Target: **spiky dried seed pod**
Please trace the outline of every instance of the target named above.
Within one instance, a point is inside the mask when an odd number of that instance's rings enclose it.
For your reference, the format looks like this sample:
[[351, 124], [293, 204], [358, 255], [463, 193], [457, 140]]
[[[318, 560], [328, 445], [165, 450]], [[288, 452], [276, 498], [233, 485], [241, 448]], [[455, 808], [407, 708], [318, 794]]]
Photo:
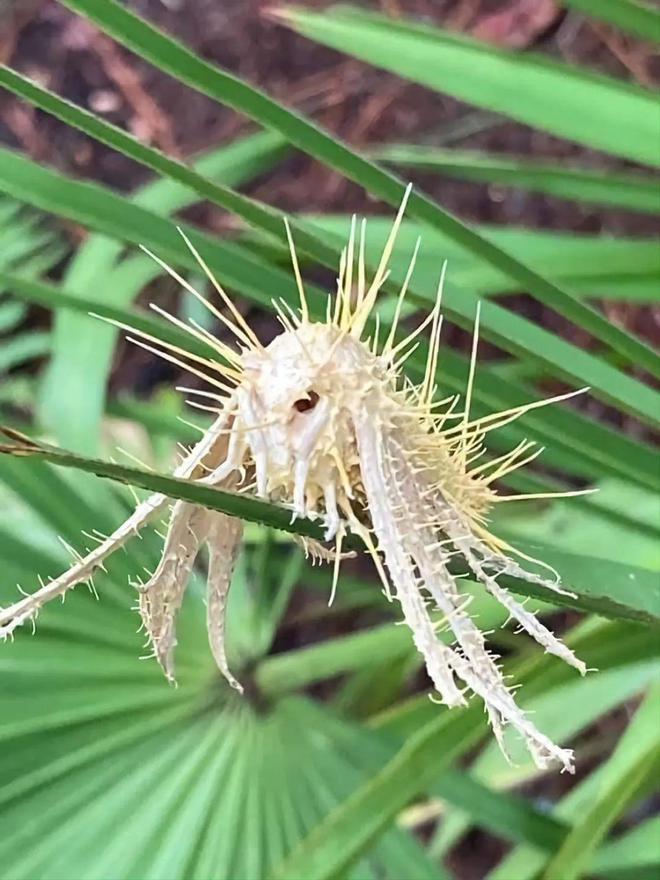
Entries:
[[[572, 396], [565, 395], [471, 421], [470, 407], [478, 338], [478, 313], [463, 412], [456, 412], [457, 398], [435, 401], [441, 318], [442, 275], [434, 310], [411, 335], [396, 343], [396, 328], [417, 252], [416, 247], [398, 302], [393, 325], [384, 344], [363, 338], [386, 274], [409, 191], [398, 213], [372, 282], [366, 284], [364, 220], [357, 240], [355, 218], [341, 264], [337, 296], [328, 303], [327, 322], [311, 321], [290, 231], [291, 256], [300, 294], [299, 314], [275, 304], [284, 331], [264, 348], [191, 244], [187, 242], [229, 312], [220, 312], [161, 260], [160, 264], [233, 332], [240, 350], [229, 348], [196, 325], [190, 327], [156, 308], [161, 314], [216, 348], [218, 361], [194, 356], [154, 339], [132, 340], [204, 378], [215, 390], [203, 394], [214, 401], [215, 423], [175, 471], [175, 475], [239, 491], [255, 491], [259, 497], [290, 506], [294, 517], [320, 517], [333, 550], [305, 542], [316, 558], [334, 558], [333, 596], [337, 583], [343, 537], [349, 531], [362, 538], [379, 571], [387, 597], [398, 601], [441, 702], [451, 707], [466, 705], [466, 688], [481, 697], [502, 751], [505, 725], [518, 729], [539, 767], [553, 761], [572, 771], [572, 751], [559, 748], [536, 728], [517, 705], [446, 564], [452, 552], [460, 551], [473, 575], [544, 648], [585, 673], [585, 665], [497, 581], [500, 574], [512, 575], [565, 594], [558, 582], [527, 572], [508, 555], [515, 551], [487, 531], [487, 515], [495, 503], [523, 496], [497, 496], [493, 482], [533, 459], [532, 443], [524, 442], [502, 457], [478, 465], [486, 434], [537, 406]], [[139, 608], [154, 654], [170, 680], [174, 675], [175, 618], [198, 552], [205, 542], [209, 547], [208, 600], [209, 641], [218, 666], [233, 688], [241, 688], [228, 669], [224, 648], [225, 604], [242, 529], [239, 520], [180, 501], [173, 505], [160, 565], [146, 584], [139, 584]], [[0, 634], [6, 635], [35, 614], [44, 603], [90, 577], [103, 560], [169, 505], [168, 498], [157, 494], [138, 506], [131, 519], [60, 577], [0, 613]], [[424, 380], [415, 386], [401, 372], [414, 340], [430, 323], [431, 338]], [[439, 641], [429, 607], [439, 610], [456, 637], [452, 648]]]

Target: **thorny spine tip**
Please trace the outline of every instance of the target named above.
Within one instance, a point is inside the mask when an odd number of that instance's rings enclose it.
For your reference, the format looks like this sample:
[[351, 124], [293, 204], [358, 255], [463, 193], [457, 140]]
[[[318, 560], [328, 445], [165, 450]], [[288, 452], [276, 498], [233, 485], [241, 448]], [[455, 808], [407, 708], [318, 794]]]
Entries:
[[[218, 308], [157, 256], [150, 255], [234, 335], [236, 349], [193, 322], [189, 325], [154, 305], [155, 312], [214, 349], [218, 359], [199, 356], [120, 323], [138, 338], [133, 341], [204, 380], [213, 390], [180, 389], [210, 402], [197, 405], [215, 413], [214, 423], [174, 470], [176, 476], [235, 491], [247, 492], [289, 506], [293, 516], [320, 516], [330, 548], [308, 539], [298, 539], [313, 560], [333, 562], [331, 602], [338, 586], [344, 538], [349, 531], [361, 539], [374, 562], [387, 599], [398, 601], [440, 701], [451, 707], [465, 705], [467, 690], [481, 697], [495, 735], [506, 756], [504, 729], [510, 725], [520, 733], [539, 767], [554, 761], [572, 772], [573, 752], [558, 747], [534, 726], [521, 709], [469, 611], [469, 599], [460, 593], [446, 563], [459, 552], [473, 575], [521, 627], [546, 649], [584, 673], [585, 665], [497, 581], [501, 574], [512, 575], [569, 596], [554, 573], [552, 579], [528, 572], [511, 557], [517, 552], [488, 531], [488, 515], [495, 503], [550, 495], [499, 496], [492, 483], [532, 460], [541, 450], [526, 441], [500, 457], [483, 461], [485, 435], [537, 407], [572, 397], [574, 392], [475, 419], [470, 414], [478, 350], [479, 313], [477, 309], [464, 409], [458, 411], [458, 396], [437, 400], [442, 288], [446, 266], [442, 267], [434, 308], [415, 330], [397, 342], [397, 331], [419, 248], [417, 240], [396, 304], [393, 323], [383, 343], [371, 319], [382, 287], [389, 275], [389, 263], [410, 192], [408, 187], [372, 279], [366, 279], [366, 223], [352, 218], [348, 243], [342, 255], [335, 298], [329, 297], [325, 323], [312, 319], [289, 223], [286, 232], [300, 304], [298, 309], [273, 301], [284, 331], [265, 348], [187, 237], [181, 233], [219, 299]], [[233, 688], [242, 689], [228, 668], [224, 639], [226, 602], [243, 526], [237, 519], [178, 500], [172, 506], [160, 562], [146, 582], [136, 581], [141, 616], [150, 647], [169, 680], [174, 680], [175, 618], [201, 547], [208, 544], [207, 610], [209, 643], [218, 667]], [[44, 604], [93, 576], [110, 554], [168, 509], [170, 499], [157, 493], [138, 505], [133, 515], [108, 537], [95, 537], [96, 546], [60, 576], [0, 612], [0, 635], [6, 636], [35, 616]], [[428, 357], [421, 384], [415, 385], [401, 370], [428, 324], [431, 330]], [[436, 637], [441, 626], [452, 630], [457, 644], [448, 647]], [[442, 614], [440, 624], [432, 618], [431, 611]]]

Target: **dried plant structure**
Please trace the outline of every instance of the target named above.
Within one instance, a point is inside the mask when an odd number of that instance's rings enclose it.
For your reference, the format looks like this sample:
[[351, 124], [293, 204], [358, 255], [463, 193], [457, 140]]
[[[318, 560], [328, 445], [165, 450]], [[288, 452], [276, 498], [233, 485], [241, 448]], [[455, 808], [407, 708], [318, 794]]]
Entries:
[[[311, 553], [334, 560], [333, 594], [336, 587], [344, 537], [348, 532], [360, 537], [374, 561], [388, 598], [397, 601], [440, 700], [448, 707], [465, 706], [467, 691], [482, 699], [494, 733], [504, 751], [504, 729], [509, 724], [520, 732], [539, 767], [555, 762], [572, 771], [573, 752], [557, 747], [535, 727], [518, 705], [469, 610], [469, 597], [459, 593], [447, 560], [460, 553], [474, 577], [540, 645], [584, 673], [585, 665], [498, 581], [507, 574], [565, 594], [557, 579], [527, 572], [513, 557], [516, 551], [488, 532], [488, 514], [496, 503], [529, 496], [499, 496], [492, 484], [528, 462], [540, 452], [527, 441], [500, 458], [483, 460], [485, 435], [534, 408], [570, 396], [565, 395], [474, 420], [469, 415], [479, 333], [477, 315], [468, 385], [461, 411], [457, 396], [437, 401], [435, 380], [439, 353], [442, 277], [434, 309], [413, 333], [397, 341], [397, 324], [417, 253], [415, 249], [388, 336], [380, 341], [371, 319], [405, 209], [404, 199], [372, 280], [365, 278], [365, 221], [358, 232], [354, 218], [340, 267], [337, 296], [329, 298], [326, 321], [311, 320], [290, 232], [291, 256], [300, 294], [299, 311], [275, 303], [284, 331], [264, 348], [191, 244], [187, 242], [225, 307], [216, 308], [167, 265], [154, 257], [191, 294], [200, 299], [233, 334], [238, 347], [229, 347], [195, 324], [189, 326], [155, 308], [168, 319], [214, 347], [218, 359], [195, 356], [151, 338], [132, 340], [201, 376], [213, 390], [201, 393], [217, 416], [212, 426], [175, 471], [176, 476], [257, 496], [289, 507], [294, 517], [321, 518], [330, 548], [306, 544]], [[226, 598], [242, 530], [240, 520], [178, 500], [172, 507], [160, 564], [146, 583], [136, 583], [140, 611], [153, 652], [170, 680], [174, 677], [175, 618], [201, 545], [208, 544], [208, 633], [216, 663], [230, 684], [240, 690], [228, 667], [224, 644]], [[108, 556], [170, 505], [168, 497], [155, 495], [143, 502], [120, 528], [58, 578], [0, 612], [0, 634], [7, 635], [35, 615], [44, 604], [90, 578]], [[417, 338], [430, 326], [429, 354], [423, 382], [414, 385], [401, 370]], [[456, 639], [452, 648], [437, 639], [438, 626], [450, 626]]]

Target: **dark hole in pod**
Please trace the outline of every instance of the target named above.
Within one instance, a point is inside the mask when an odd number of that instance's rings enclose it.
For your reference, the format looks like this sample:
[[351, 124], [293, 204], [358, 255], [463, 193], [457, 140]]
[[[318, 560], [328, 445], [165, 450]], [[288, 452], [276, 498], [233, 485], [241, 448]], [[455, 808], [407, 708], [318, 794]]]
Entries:
[[312, 410], [315, 407], [319, 400], [319, 396], [314, 390], [310, 390], [307, 397], [295, 401], [293, 405], [297, 412], [302, 413]]

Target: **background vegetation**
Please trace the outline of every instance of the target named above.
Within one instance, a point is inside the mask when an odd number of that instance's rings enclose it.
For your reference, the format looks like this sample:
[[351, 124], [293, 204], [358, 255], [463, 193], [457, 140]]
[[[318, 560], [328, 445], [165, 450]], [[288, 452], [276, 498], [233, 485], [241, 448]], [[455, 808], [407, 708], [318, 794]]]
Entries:
[[[177, 333], [142, 307], [150, 298], [206, 322], [136, 246], [142, 243], [202, 284], [174, 223], [180, 223], [266, 339], [276, 332], [270, 297], [296, 298], [280, 208], [310, 169], [330, 169], [324, 188], [351, 181], [321, 214], [311, 178], [291, 218], [314, 308], [322, 312], [354, 206], [372, 211], [365, 194], [386, 206], [398, 205], [407, 177], [419, 180], [394, 257], [391, 291], [402, 278], [413, 241], [421, 233], [424, 244], [410, 293], [414, 309], [427, 310], [443, 258], [450, 260], [445, 314], [451, 323], [437, 381], [449, 393], [464, 389], [467, 366], [465, 336], [480, 298], [485, 349], [473, 396], [478, 413], [507, 408], [548, 393], [590, 385], [590, 401], [533, 412], [492, 439], [495, 454], [527, 436], [548, 446], [540, 467], [508, 484], [525, 492], [599, 485], [599, 494], [564, 502], [506, 506], [495, 523], [500, 533], [551, 562], [578, 596], [569, 606], [539, 592], [530, 598], [595, 672], [584, 679], [505, 627], [505, 614], [487, 596], [477, 595], [479, 618], [523, 687], [518, 698], [553, 739], [576, 747], [576, 779], [541, 773], [513, 742], [517, 763], [508, 767], [489, 736], [480, 706], [448, 712], [433, 704], [407, 629], [397, 627], [367, 564], [346, 565], [334, 607], [327, 609], [329, 573], [309, 567], [284, 531], [281, 510], [257, 503], [245, 512], [253, 521], [234, 581], [229, 612], [231, 656], [248, 695], [241, 700], [221, 682], [206, 646], [200, 576], [183, 607], [177, 654], [179, 687], [168, 687], [154, 661], [144, 661], [128, 576], [153, 567], [161, 541], [154, 533], [132, 542], [97, 580], [98, 600], [83, 588], [40, 616], [35, 639], [26, 631], [0, 647], [0, 858], [6, 878], [307, 878], [483, 878], [507, 880], [656, 877], [660, 867], [657, 776], [660, 765], [658, 466], [652, 443], [660, 418], [656, 353], [660, 250], [649, 234], [659, 209], [660, 119], [653, 93], [653, 49], [640, 68], [637, 39], [660, 42], [660, 13], [633, 0], [565, 0], [570, 27], [586, 13], [629, 65], [614, 76], [569, 64], [551, 51], [519, 51], [439, 27], [452, 16], [424, 17], [413, 2], [337, 8], [317, 4], [269, 10], [268, 32], [298, 31], [297, 51], [316, 56], [323, 44], [392, 74], [387, 83], [417, 82], [409, 114], [451, 98], [472, 106], [406, 144], [384, 131], [356, 150], [316, 123], [190, 50], [134, 11], [155, 12], [150, 3], [65, 0], [31, 8], [0, 5], [6, 28], [0, 47], [8, 60], [31, 14], [67, 27], [67, 40], [89, 41], [136, 105], [135, 137], [114, 123], [108, 90], [83, 106], [69, 102], [25, 64], [0, 69], [5, 98], [0, 155], [0, 405], [3, 424], [52, 445], [42, 459], [0, 455], [0, 603], [15, 601], [17, 584], [30, 591], [124, 519], [135, 503], [127, 486], [86, 472], [118, 476], [140, 488], [164, 484], [178, 443], [193, 443], [206, 421], [172, 390], [181, 376], [124, 347], [114, 329], [88, 316], [91, 311], [171, 337]], [[158, 104], [129, 72], [149, 65], [198, 95], [257, 124], [190, 160], [181, 160]], [[543, 206], [570, 203], [551, 223], [467, 224], [443, 208], [445, 191], [453, 205], [490, 205], [540, 192]], [[577, 145], [544, 157], [467, 149], [506, 118]], [[65, 155], [104, 144], [104, 162], [85, 178], [60, 161], [43, 162], [38, 137], [52, 131]], [[499, 4], [472, 30], [491, 39], [512, 4]], [[390, 221], [380, 216], [371, 220], [368, 257], [374, 261]], [[380, 118], [389, 104], [377, 96], [357, 121]], [[234, 499], [211, 492], [204, 501], [234, 513]], [[380, 316], [386, 325], [393, 301], [384, 296]], [[409, 366], [413, 377], [423, 368], [422, 350]], [[510, 17], [510, 45], [522, 43]], [[589, 229], [601, 211], [611, 222]], [[271, 180], [271, 205], [259, 196]], [[480, 219], [503, 219], [494, 207]]]

